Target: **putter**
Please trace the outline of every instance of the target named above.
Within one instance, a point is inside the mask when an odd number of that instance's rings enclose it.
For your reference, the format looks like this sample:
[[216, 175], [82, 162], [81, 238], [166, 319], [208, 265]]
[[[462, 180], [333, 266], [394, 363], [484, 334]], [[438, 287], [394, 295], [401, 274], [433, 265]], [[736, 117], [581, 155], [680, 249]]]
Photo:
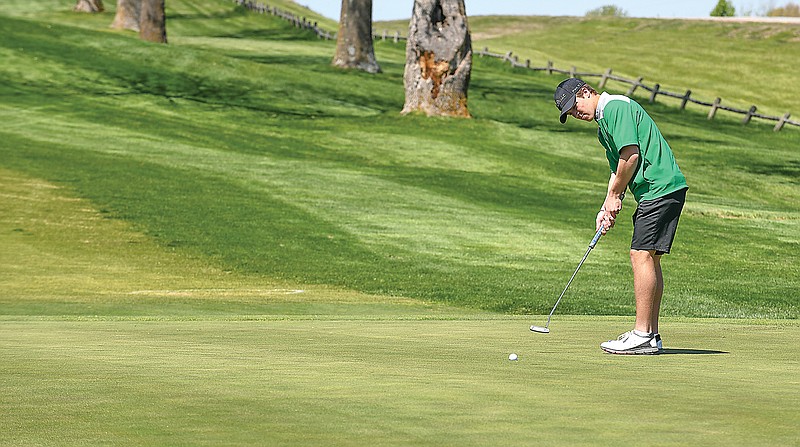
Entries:
[[590, 243], [586, 252], [572, 276], [556, 302], [549, 315], [545, 327], [543, 327], [532, 325], [529, 329], [534, 332], [545, 333], [550, 333], [549, 326], [552, 316], [564, 295], [565, 293], [577, 274], [579, 270], [591, 251], [596, 245], [602, 235], [602, 226], [597, 232]]

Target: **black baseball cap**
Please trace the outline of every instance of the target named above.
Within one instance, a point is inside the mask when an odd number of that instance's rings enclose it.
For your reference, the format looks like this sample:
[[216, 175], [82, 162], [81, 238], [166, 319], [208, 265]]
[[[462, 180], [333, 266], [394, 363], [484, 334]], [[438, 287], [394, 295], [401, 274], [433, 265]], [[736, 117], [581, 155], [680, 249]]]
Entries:
[[573, 108], [576, 103], [576, 96], [581, 87], [582, 87], [586, 84], [583, 80], [576, 78], [570, 78], [563, 81], [557, 86], [554, 94], [554, 98], [556, 106], [560, 111], [560, 121], [562, 124], [566, 122], [568, 112]]

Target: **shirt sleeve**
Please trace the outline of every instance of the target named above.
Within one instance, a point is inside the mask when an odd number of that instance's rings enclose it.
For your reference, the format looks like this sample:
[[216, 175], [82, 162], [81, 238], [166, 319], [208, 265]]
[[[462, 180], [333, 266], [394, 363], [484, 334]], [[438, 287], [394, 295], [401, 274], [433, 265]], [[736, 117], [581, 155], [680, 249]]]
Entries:
[[616, 169], [618, 165], [618, 160], [619, 154], [617, 150], [616, 155], [616, 160], [613, 146], [606, 138], [602, 131], [603, 130], [598, 129], [598, 139], [602, 146], [604, 147], [606, 156], [609, 163], [610, 172], [615, 173]]
[[615, 151], [617, 156], [622, 148], [631, 145], [639, 146], [639, 142], [637, 130], [637, 123], [634, 115], [633, 108], [630, 104], [623, 101], [611, 101], [604, 110], [605, 115], [609, 124], [609, 131], [614, 142], [614, 146], [611, 150]]
[[609, 151], [606, 151], [606, 157], [608, 161], [610, 171], [615, 174], [618, 168], [619, 160], [619, 156], [615, 157], [613, 153]]

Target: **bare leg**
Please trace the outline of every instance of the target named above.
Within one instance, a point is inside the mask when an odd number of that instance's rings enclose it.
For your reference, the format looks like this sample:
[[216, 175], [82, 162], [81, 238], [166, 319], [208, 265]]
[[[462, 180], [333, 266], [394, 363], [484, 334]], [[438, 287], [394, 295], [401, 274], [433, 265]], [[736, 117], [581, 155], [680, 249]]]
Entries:
[[657, 283], [657, 292], [654, 301], [654, 310], [651, 316], [652, 333], [659, 333], [659, 319], [660, 307], [663, 295], [664, 285], [663, 274], [660, 261], [661, 261], [661, 255], [655, 255], [653, 259], [655, 267]]
[[661, 255], [656, 255], [654, 251], [631, 250], [631, 260], [634, 276], [634, 286], [636, 301], [636, 318], [635, 329], [640, 331], [649, 333], [658, 331], [658, 320], [661, 301], [663, 294], [663, 275], [660, 263]]

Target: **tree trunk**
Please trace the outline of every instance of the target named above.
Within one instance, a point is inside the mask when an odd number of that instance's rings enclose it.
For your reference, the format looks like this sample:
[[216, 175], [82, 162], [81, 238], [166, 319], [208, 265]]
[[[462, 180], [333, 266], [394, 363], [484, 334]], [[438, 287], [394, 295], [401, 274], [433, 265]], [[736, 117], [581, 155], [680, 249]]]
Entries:
[[76, 4], [73, 9], [74, 11], [79, 12], [97, 13], [105, 11], [102, 0], [78, 0]]
[[404, 78], [406, 101], [402, 114], [418, 111], [424, 112], [429, 116], [450, 116], [471, 117], [467, 107], [467, 93], [470, 79], [472, 59], [471, 39], [465, 9], [464, 0], [415, 0], [409, 30]]
[[372, 29], [372, 0], [342, 0], [339, 30], [337, 38], [337, 46], [332, 65], [343, 68], [356, 69], [372, 73], [382, 72], [374, 56]]
[[140, 38], [143, 40], [160, 43], [167, 43], [166, 28], [166, 21], [164, 0], [142, 0], [141, 5], [139, 26], [140, 28]]
[[140, 30], [139, 25], [141, 5], [141, 0], [117, 0], [117, 5], [115, 18], [111, 25], [112, 28], [117, 29], [124, 29], [136, 31]]

